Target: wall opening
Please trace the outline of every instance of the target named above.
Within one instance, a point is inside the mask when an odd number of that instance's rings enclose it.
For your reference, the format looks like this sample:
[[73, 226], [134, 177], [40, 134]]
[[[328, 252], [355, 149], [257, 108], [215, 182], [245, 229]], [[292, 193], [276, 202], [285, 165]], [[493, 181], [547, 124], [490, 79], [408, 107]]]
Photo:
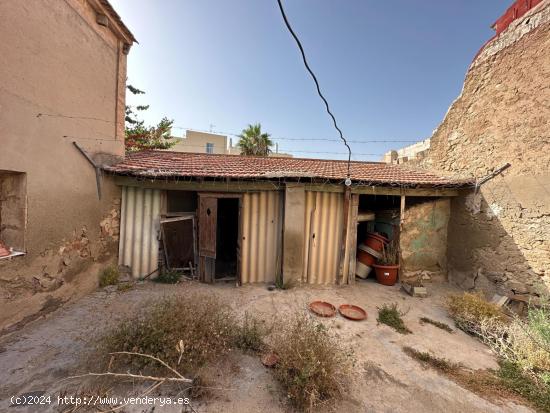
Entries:
[[378, 234], [390, 241], [399, 242], [401, 196], [377, 195], [359, 195], [359, 201], [357, 223], [357, 242], [356, 246], [357, 258], [355, 272], [356, 280], [375, 280], [375, 273], [373, 265], [377, 263], [383, 253], [383, 251], [373, 248], [373, 243], [367, 244], [367, 239], [370, 234]]
[[24, 173], [9, 171], [0, 171], [0, 258], [5, 258], [24, 254], [25, 250], [26, 208], [26, 174]]
[[173, 191], [168, 190], [170, 191], [166, 191], [167, 207], [167, 212], [172, 214], [183, 213], [196, 213], [198, 203], [197, 199], [198, 197], [196, 192], [192, 191], [179, 191], [177, 190]]
[[239, 219], [239, 198], [218, 198], [216, 238], [216, 252], [215, 275], [216, 280], [226, 279], [231, 280], [237, 278], [238, 239]]

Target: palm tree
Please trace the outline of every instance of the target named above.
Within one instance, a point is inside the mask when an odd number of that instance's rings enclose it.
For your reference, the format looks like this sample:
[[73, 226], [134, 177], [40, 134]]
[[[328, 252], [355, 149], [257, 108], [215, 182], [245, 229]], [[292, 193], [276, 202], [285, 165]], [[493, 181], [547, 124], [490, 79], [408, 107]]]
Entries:
[[267, 133], [262, 133], [261, 128], [261, 124], [258, 123], [253, 125], [249, 124], [247, 128], [243, 130], [239, 136], [239, 140], [238, 144], [241, 149], [241, 155], [268, 156], [271, 151], [270, 147], [274, 144], [269, 138], [271, 136]]

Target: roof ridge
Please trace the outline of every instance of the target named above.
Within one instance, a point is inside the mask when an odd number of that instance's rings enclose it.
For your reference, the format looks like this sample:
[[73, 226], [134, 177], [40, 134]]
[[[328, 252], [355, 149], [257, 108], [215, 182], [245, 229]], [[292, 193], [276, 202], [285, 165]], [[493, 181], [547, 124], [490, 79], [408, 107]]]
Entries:
[[[248, 155], [234, 154], [213, 154], [198, 152], [184, 152], [165, 150], [160, 150], [149, 149], [130, 153], [130, 155], [138, 154], [146, 152], [149, 153], [169, 153], [187, 156], [231, 157], [252, 159], [273, 159], [296, 160], [314, 161], [346, 163], [347, 165], [348, 160], [315, 158], [297, 157], [273, 156]], [[361, 164], [390, 165], [382, 161], [369, 161], [351, 160], [350, 163]]]

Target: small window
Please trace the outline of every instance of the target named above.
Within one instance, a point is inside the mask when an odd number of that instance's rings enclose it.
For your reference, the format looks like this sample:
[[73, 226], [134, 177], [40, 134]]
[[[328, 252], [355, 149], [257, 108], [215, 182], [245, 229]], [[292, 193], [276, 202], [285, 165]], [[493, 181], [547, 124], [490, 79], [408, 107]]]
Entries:
[[210, 153], [210, 154], [214, 153], [214, 144], [212, 143], [206, 143], [206, 153]]
[[26, 174], [24, 173], [0, 170], [0, 259], [24, 254], [25, 248], [26, 206]]

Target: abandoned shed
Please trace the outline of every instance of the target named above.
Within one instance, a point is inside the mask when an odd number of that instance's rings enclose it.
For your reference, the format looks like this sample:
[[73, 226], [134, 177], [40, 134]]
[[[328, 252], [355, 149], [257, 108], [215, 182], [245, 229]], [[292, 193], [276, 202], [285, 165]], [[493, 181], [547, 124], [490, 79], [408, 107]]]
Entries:
[[153, 275], [163, 267], [173, 270], [186, 270], [203, 281], [234, 280], [239, 284], [259, 282], [296, 281], [317, 284], [337, 284], [354, 283], [356, 275], [366, 276], [357, 269], [356, 256], [366, 238], [376, 236], [399, 244], [401, 271], [427, 267], [446, 272], [445, 250], [450, 206], [449, 198], [458, 194], [459, 189], [468, 186], [471, 182], [453, 180], [428, 173], [376, 162], [352, 162], [350, 168], [351, 185], [346, 187], [347, 161], [182, 153], [159, 151], [144, 151], [128, 155], [123, 162], [105, 168], [122, 188], [121, 226], [119, 263], [130, 267], [135, 278]]

